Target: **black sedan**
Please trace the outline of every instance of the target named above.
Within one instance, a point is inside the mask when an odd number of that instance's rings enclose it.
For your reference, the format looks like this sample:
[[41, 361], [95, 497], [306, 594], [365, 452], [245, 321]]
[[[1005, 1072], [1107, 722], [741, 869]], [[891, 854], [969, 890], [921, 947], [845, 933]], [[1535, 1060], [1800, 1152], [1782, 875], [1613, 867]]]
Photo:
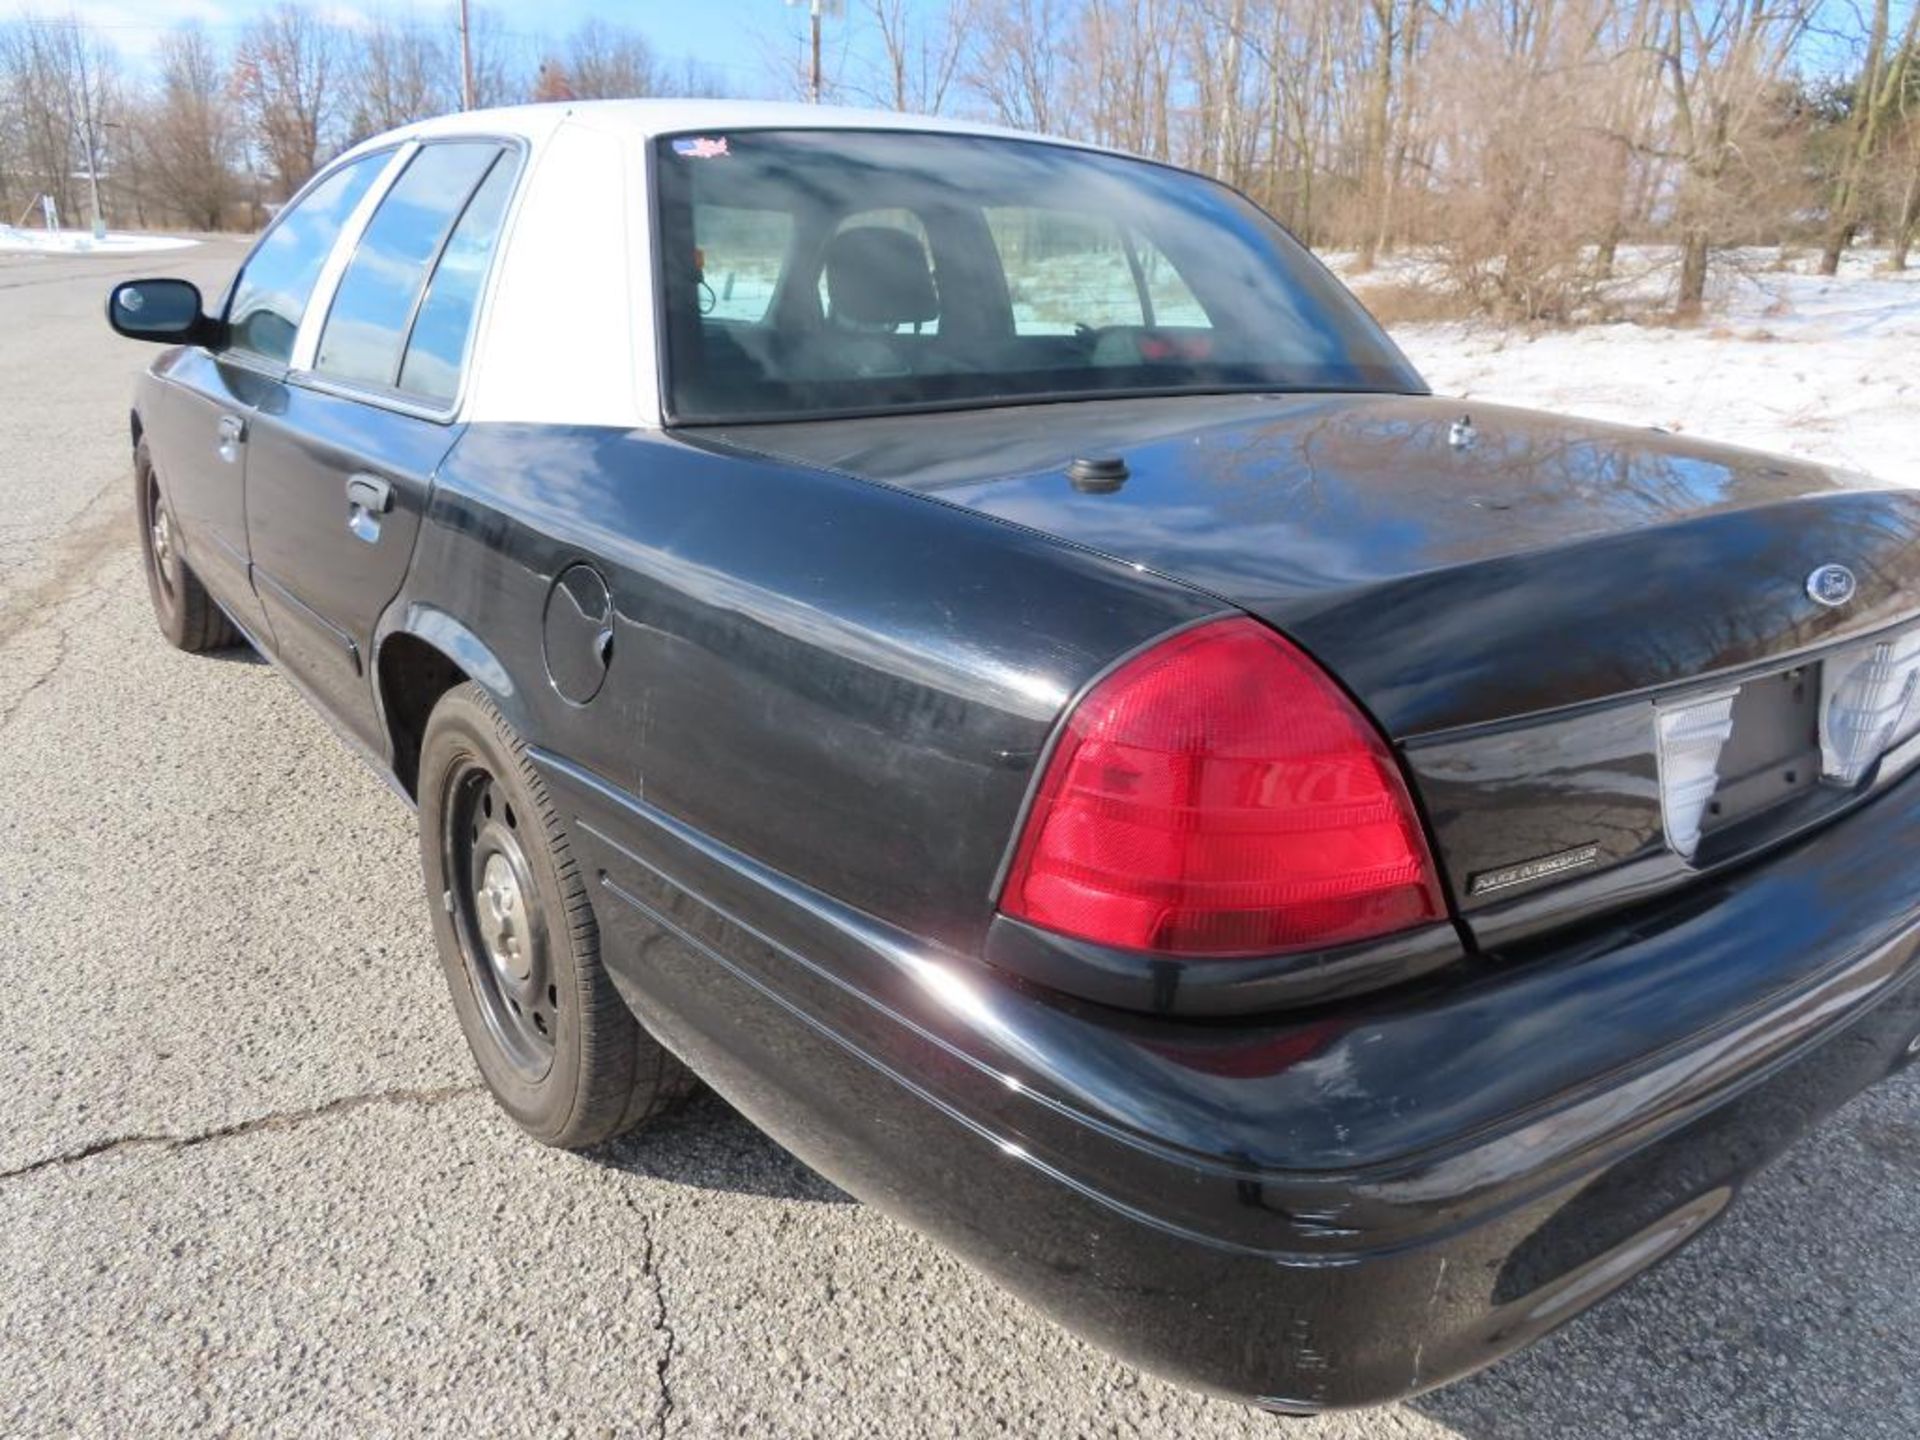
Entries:
[[136, 500], [160, 628], [181, 649], [257, 646], [418, 809], [425, 888], [456, 1014], [499, 1104], [541, 1142], [587, 1147], [644, 1122], [702, 1079], [826, 1176], [920, 1228], [1111, 1348], [1181, 1380], [1290, 1413], [1382, 1401], [1453, 1379], [1545, 1333], [1699, 1233], [1770, 1156], [1920, 1047], [1920, 868], [1907, 857], [1920, 807], [1920, 499], [1804, 464], [1663, 435], [1438, 399], [1346, 292], [1273, 222], [1229, 189], [1159, 164], [973, 127], [812, 108], [625, 101], [454, 116], [376, 139], [339, 158], [283, 210], [215, 305], [177, 280], [120, 285], [108, 310], [121, 334], [168, 343], [133, 406]]

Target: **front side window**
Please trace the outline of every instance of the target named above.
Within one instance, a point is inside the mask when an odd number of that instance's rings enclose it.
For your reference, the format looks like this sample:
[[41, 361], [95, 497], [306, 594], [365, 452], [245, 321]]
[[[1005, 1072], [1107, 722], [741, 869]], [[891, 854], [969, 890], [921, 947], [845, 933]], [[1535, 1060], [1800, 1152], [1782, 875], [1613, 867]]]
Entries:
[[702, 314], [713, 321], [758, 322], [766, 318], [781, 279], [792, 239], [794, 216], [783, 210], [759, 210], [716, 205], [703, 207], [696, 217], [695, 242], [700, 268]]
[[1008, 285], [1016, 335], [1073, 334], [1077, 327], [1140, 326], [1148, 322], [1141, 289], [1129, 264], [1128, 239], [1119, 224], [1110, 218], [1028, 207], [995, 207], [987, 212], [987, 220]]
[[1155, 327], [1210, 328], [1210, 321], [1177, 270], [1152, 243], [1111, 217], [1087, 217], [1054, 208], [990, 208], [985, 215], [1008, 286], [1016, 335], [1071, 334], [1079, 327]]
[[328, 175], [280, 215], [251, 255], [238, 278], [228, 310], [229, 346], [283, 365], [290, 359], [297, 330], [322, 267], [356, 206], [391, 157], [385, 152], [353, 161]]
[[[789, 418], [1043, 400], [1234, 391], [1424, 391], [1421, 380], [1355, 301], [1274, 222], [1224, 186], [1164, 166], [1055, 145], [982, 137], [893, 132], [787, 130], [662, 139], [655, 145], [666, 407], [674, 423]], [[755, 285], [741, 290], [742, 265], [716, 263], [743, 214], [781, 243], [764, 243]], [[732, 275], [731, 304], [715, 282]]]
[[386, 389], [396, 387], [405, 346], [432, 267], [477, 186], [502, 153], [493, 143], [447, 143], [424, 146], [381, 200], [346, 267], [328, 313], [314, 368], [317, 373], [342, 381]]

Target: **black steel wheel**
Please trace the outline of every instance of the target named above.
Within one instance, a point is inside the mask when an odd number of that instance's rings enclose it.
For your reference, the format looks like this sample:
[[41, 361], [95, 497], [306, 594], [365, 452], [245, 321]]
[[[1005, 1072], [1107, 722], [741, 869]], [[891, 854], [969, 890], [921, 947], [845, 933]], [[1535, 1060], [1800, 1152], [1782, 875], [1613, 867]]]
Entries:
[[162, 633], [174, 647], [197, 653], [240, 644], [242, 637], [202, 585], [181, 553], [181, 536], [151, 462], [144, 439], [136, 447], [134, 473], [136, 506], [143, 563], [156, 620]]
[[691, 1075], [642, 1027], [620, 998], [600, 961], [597, 924], [562, 824], [516, 733], [480, 688], [464, 683], [440, 699], [428, 723], [419, 775], [421, 855], [443, 967], [459, 1020], [483, 1076], [503, 1108], [538, 1140], [565, 1148], [592, 1145], [632, 1128], [678, 1100], [691, 1088]]
[[451, 794], [442, 825], [443, 858], [461, 953], [481, 1016], [493, 1041], [518, 1073], [537, 1083], [552, 1065], [561, 999], [548, 956], [547, 921], [518, 830], [521, 819], [495, 776], [478, 759], [468, 759], [450, 777]]

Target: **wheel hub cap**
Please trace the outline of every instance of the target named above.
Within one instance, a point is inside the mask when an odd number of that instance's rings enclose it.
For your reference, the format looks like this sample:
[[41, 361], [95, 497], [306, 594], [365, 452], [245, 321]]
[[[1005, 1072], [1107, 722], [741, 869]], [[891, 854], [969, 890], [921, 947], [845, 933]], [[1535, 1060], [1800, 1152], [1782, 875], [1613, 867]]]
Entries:
[[166, 511], [162, 509], [157, 511], [151, 527], [155, 560], [163, 567], [169, 565], [171, 560], [171, 538], [170, 523]]
[[481, 940], [490, 962], [502, 978], [517, 984], [525, 982], [530, 972], [531, 951], [526, 930], [526, 909], [518, 878], [505, 856], [497, 852], [486, 857], [476, 897], [476, 921]]

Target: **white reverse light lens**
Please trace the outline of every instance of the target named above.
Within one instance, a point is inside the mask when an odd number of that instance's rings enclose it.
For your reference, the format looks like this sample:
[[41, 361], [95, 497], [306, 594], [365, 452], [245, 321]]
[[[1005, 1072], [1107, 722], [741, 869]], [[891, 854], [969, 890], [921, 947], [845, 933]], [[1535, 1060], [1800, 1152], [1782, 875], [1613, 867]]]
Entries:
[[1845, 786], [1854, 785], [1890, 746], [1907, 737], [1920, 723], [1920, 708], [1912, 702], [1920, 676], [1920, 630], [1831, 655], [1823, 663], [1819, 725], [1823, 778]]
[[1669, 845], [1680, 855], [1690, 860], [1698, 846], [1704, 814], [1718, 784], [1717, 762], [1732, 729], [1732, 707], [1739, 692], [1736, 688], [1657, 709], [1661, 792], [1664, 824]]

